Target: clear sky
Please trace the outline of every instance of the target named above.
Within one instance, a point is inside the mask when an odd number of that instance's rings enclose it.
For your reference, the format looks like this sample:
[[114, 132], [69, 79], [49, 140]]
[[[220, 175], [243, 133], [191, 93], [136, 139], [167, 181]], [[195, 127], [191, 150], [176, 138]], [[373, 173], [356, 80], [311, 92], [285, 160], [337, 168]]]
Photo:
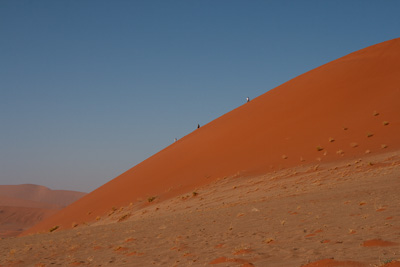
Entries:
[[39, 184], [55, 189], [75, 190], [89, 192], [107, 182], [172, 143], [175, 137], [180, 138], [194, 130], [198, 124], [203, 125], [243, 104], [247, 96], [254, 98], [300, 74], [359, 49], [400, 36], [400, 0], [373, 1], [365, 0], [311, 1], [204, 0], [195, 1], [159, 0], [127, 1], [123, 0], [103, 1], [48, 1], [0, 0], [0, 184]]

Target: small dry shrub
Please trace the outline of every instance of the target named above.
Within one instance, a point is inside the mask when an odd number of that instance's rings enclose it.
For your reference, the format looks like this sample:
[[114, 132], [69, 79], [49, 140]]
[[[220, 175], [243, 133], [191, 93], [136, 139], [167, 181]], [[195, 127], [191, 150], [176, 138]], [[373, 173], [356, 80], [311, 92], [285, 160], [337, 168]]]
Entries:
[[149, 203], [153, 202], [156, 198], [157, 197], [153, 196], [151, 197], [150, 197], [147, 199]]
[[57, 225], [49, 229], [49, 232], [52, 232], [58, 229], [60, 227]]
[[127, 219], [131, 216], [131, 213], [126, 213], [128, 214], [125, 214], [118, 219], [118, 222], [120, 222]]
[[354, 148], [358, 147], [358, 143], [354, 142], [353, 142], [349, 144], [351, 145], [350, 146]]

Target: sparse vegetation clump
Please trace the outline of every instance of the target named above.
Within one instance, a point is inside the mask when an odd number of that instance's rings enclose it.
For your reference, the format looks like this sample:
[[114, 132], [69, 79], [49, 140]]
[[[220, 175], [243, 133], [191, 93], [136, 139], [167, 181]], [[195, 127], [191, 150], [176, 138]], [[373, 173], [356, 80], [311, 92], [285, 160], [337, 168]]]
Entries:
[[49, 229], [49, 232], [52, 232], [58, 229], [60, 227], [57, 225]]
[[388, 121], [384, 121], [381, 123], [385, 126], [389, 125], [389, 122]]
[[382, 263], [385, 265], [392, 262], [394, 260], [392, 259], [385, 259], [387, 260], [383, 260]]
[[369, 132], [366, 134], [368, 138], [373, 136], [374, 134], [370, 132]]
[[324, 148], [320, 146], [318, 146], [316, 147], [317, 151], [322, 151]]
[[329, 142], [334, 142], [335, 140], [335, 139], [331, 137], [327, 140], [329, 140]]
[[125, 220], [131, 216], [131, 213], [126, 213], [128, 214], [125, 214], [118, 219], [118, 222], [120, 222], [124, 220]]
[[268, 243], [267, 244], [271, 243], [275, 241], [274, 238], [268, 238], [264, 240], [264, 243]]
[[153, 202], [156, 198], [157, 197], [153, 196], [151, 197], [150, 197], [147, 199], [149, 203]]
[[379, 114], [379, 112], [375, 111], [373, 112], [373, 116], [378, 116]]
[[110, 213], [107, 215], [110, 216], [116, 212], [117, 210], [117, 209], [114, 205], [111, 209]]
[[353, 142], [353, 143], [350, 144], [350, 146], [354, 148], [358, 147], [358, 143]]
[[192, 193], [193, 197], [194, 197], [198, 195], [198, 192], [195, 191]]

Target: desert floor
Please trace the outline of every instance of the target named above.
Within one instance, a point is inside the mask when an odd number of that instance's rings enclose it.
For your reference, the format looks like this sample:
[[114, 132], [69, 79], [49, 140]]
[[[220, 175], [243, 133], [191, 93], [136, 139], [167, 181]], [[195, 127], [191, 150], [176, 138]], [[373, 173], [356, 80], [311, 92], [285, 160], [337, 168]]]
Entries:
[[16, 238], [7, 238], [0, 240], [0, 266], [73, 266], [77, 265], [100, 266], [283, 266], [384, 266], [400, 266], [395, 262], [400, 259], [400, 151], [377, 154], [367, 154], [361, 158], [330, 163], [317, 162], [313, 164], [283, 170], [263, 175], [253, 176], [245, 172], [221, 179], [197, 190], [163, 202], [143, 200], [126, 207], [116, 207], [93, 223], [78, 226], [71, 230], [57, 231]]

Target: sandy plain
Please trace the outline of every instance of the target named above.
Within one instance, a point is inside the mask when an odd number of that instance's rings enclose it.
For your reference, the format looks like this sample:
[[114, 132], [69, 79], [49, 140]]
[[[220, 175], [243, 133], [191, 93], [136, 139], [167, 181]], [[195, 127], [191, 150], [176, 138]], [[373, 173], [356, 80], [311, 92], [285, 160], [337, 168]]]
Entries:
[[383, 151], [352, 159], [345, 159], [327, 163], [310, 164], [278, 170], [264, 175], [253, 176], [245, 173], [238, 173], [233, 176], [223, 178], [189, 192], [165, 201], [151, 200], [142, 200], [124, 207], [113, 207], [106, 216], [96, 218], [95, 222], [78, 225], [75, 228], [0, 240], [0, 266], [243, 266], [399, 266], [400, 256], [400, 151]]

